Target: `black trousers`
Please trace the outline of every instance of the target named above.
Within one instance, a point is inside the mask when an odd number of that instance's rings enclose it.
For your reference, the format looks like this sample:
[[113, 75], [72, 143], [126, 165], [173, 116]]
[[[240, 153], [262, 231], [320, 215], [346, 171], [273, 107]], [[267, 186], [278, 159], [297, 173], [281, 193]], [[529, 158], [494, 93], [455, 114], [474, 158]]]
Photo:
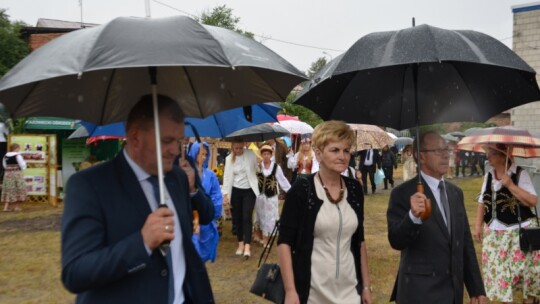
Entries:
[[394, 185], [393, 174], [393, 166], [387, 167], [382, 166], [384, 167], [382, 168], [385, 175], [384, 182], [384, 188], [387, 189], [388, 187], [388, 180], [393, 188]]
[[368, 174], [370, 179], [372, 192], [373, 193], [375, 192], [376, 188], [374, 177], [376, 167], [375, 166], [375, 165], [368, 166], [364, 165], [361, 169], [364, 192], [366, 195], [367, 193], [367, 180]]
[[256, 195], [251, 188], [247, 189], [242, 189], [233, 187], [231, 196], [232, 218], [233, 224], [235, 227], [238, 243], [242, 241], [246, 244], [250, 244], [252, 236], [253, 222], [252, 217], [256, 199]]

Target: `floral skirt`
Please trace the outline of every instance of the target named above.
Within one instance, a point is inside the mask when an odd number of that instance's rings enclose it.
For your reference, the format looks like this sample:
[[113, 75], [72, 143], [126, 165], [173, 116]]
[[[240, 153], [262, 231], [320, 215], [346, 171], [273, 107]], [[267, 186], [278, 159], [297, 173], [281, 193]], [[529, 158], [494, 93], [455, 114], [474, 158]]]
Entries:
[[14, 170], [6, 169], [4, 175], [1, 197], [0, 199], [2, 203], [9, 203], [22, 202], [26, 201], [26, 196], [27, 196], [25, 183], [22, 171], [20, 170]]
[[523, 297], [534, 296], [540, 296], [540, 251], [530, 252], [526, 253], [520, 250], [519, 245], [519, 230], [491, 230], [485, 225], [482, 247], [482, 269], [487, 296], [492, 301], [513, 302], [514, 292], [520, 290], [523, 292]]

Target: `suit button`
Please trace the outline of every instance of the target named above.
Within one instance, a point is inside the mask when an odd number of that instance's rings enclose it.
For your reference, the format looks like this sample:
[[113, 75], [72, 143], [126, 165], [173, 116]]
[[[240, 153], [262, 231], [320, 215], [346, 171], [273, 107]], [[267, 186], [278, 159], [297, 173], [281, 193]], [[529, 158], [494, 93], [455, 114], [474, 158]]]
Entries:
[[166, 277], [168, 274], [168, 270], [167, 269], [163, 269], [161, 272], [161, 276], [164, 277]]

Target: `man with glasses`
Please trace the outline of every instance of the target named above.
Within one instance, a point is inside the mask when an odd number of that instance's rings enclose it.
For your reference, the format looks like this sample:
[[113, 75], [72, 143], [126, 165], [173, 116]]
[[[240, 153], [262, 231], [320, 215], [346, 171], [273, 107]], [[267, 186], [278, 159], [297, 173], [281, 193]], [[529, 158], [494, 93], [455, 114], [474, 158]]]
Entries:
[[[463, 192], [453, 184], [444, 181], [443, 177], [447, 172], [449, 164], [449, 148], [442, 137], [437, 132], [427, 132], [419, 136], [420, 146], [420, 153], [414, 150], [414, 157], [419, 166], [421, 180], [425, 193], [417, 192], [418, 176], [398, 186], [392, 191], [387, 212], [388, 236], [391, 247], [401, 251], [400, 264], [391, 300], [401, 304], [406, 303], [463, 303], [464, 284], [473, 303], [486, 303], [485, 292], [477, 260], [464, 204]], [[426, 199], [431, 200], [432, 210], [431, 214], [425, 221], [420, 218], [426, 207]], [[418, 147], [415, 142], [412, 147]]]

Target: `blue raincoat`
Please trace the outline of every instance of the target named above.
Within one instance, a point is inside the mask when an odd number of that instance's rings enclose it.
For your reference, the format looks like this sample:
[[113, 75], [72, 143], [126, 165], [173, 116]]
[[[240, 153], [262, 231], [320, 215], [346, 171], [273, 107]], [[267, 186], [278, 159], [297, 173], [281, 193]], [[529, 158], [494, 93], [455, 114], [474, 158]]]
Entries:
[[[209, 261], [214, 262], [216, 257], [219, 236], [216, 221], [216, 219], [220, 217], [222, 212], [222, 194], [217, 177], [213, 171], [207, 168], [210, 157], [210, 152], [209, 145], [205, 142], [201, 143], [206, 147], [208, 153], [206, 161], [203, 164], [202, 176], [200, 176], [201, 183], [206, 194], [210, 196], [214, 204], [214, 217], [212, 222], [207, 225], [200, 225], [200, 235], [193, 234], [192, 240], [203, 262]], [[188, 155], [191, 159], [196, 160], [202, 144], [196, 142], [191, 145]]]

